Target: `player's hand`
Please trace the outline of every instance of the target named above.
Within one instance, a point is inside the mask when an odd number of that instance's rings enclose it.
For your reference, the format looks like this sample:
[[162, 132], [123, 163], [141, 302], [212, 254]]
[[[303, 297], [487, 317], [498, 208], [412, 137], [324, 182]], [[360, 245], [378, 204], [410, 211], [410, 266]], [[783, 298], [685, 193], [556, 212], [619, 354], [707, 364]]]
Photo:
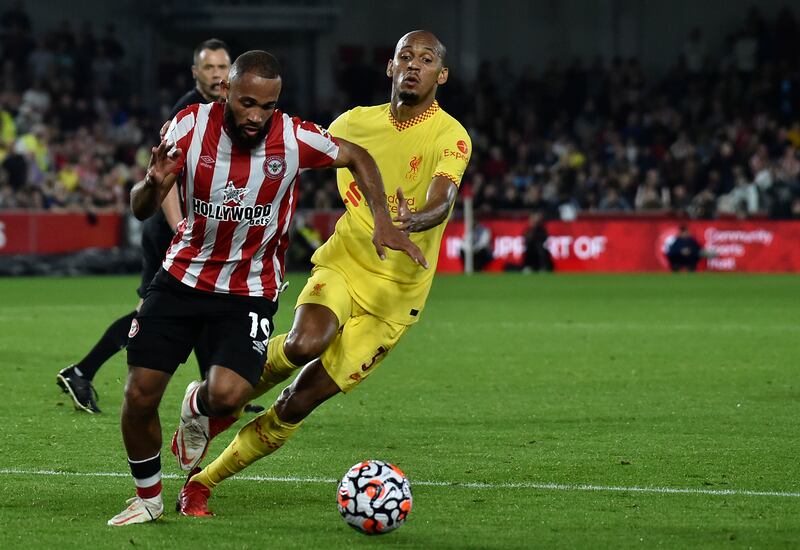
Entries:
[[156, 185], [163, 183], [167, 176], [175, 170], [179, 163], [182, 155], [182, 150], [172, 143], [162, 140], [160, 144], [156, 147], [151, 148], [151, 156], [147, 172], [147, 178], [153, 179]]
[[162, 126], [159, 132], [160, 139], [163, 140], [171, 124], [172, 120], [167, 120]]
[[428, 263], [419, 247], [411, 241], [408, 235], [390, 223], [386, 222], [382, 223], [376, 223], [372, 241], [378, 255], [382, 260], [386, 260], [386, 255], [384, 247], [404, 252], [416, 263], [427, 269], [429, 267]]
[[396, 194], [398, 201], [398, 212], [397, 216], [393, 218], [393, 222], [397, 223], [396, 227], [406, 233], [414, 232], [420, 230], [417, 226], [415, 217], [410, 208], [408, 202], [404, 196], [402, 188], [398, 187]]

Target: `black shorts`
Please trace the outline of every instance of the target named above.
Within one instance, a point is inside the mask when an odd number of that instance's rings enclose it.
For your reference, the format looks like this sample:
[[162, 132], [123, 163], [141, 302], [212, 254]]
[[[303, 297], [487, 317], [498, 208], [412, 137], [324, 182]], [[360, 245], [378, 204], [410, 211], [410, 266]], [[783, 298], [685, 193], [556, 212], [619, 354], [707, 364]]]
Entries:
[[141, 283], [136, 292], [141, 298], [145, 297], [148, 287], [161, 267], [167, 251], [174, 236], [174, 232], [167, 222], [162, 210], [160, 209], [143, 223], [142, 234], [142, 264]]
[[235, 371], [254, 386], [259, 380], [266, 357], [268, 339], [274, 327], [272, 319], [277, 309], [277, 303], [265, 298], [212, 293], [196, 290], [181, 283], [162, 269], [156, 275], [149, 287], [143, 304], [131, 327], [127, 349], [129, 365], [154, 369], [172, 374], [180, 364], [185, 362], [197, 340], [203, 335], [210, 353], [210, 364], [222, 366]]

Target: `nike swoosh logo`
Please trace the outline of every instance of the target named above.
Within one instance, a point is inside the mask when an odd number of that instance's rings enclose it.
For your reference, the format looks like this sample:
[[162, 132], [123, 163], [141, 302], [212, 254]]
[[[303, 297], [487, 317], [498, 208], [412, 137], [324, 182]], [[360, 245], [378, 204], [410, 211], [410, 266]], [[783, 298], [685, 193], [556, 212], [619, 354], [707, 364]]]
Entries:
[[126, 523], [144, 514], [141, 511], [140, 513], [130, 516], [122, 521], [115, 523], [115, 525], [121, 525]]
[[186, 460], [187, 452], [185, 446], [183, 437], [179, 436], [179, 441], [181, 449], [180, 457], [181, 463], [185, 465], [189, 465], [194, 461], [191, 459]]

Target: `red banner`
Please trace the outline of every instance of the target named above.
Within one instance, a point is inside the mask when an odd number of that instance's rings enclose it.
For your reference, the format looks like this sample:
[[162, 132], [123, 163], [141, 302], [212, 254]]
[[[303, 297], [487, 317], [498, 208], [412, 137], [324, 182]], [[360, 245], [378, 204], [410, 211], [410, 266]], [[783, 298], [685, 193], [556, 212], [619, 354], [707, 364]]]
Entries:
[[[625, 272], [664, 271], [669, 268], [664, 253], [667, 241], [676, 235], [680, 224], [684, 224], [711, 257], [700, 262], [699, 269], [713, 271], [770, 272], [800, 272], [800, 222], [789, 221], [751, 220], [681, 221], [666, 219], [633, 218], [629, 219], [595, 219], [570, 222], [553, 221], [546, 224], [549, 237], [546, 245], [552, 256], [556, 271]], [[93, 215], [15, 212], [1, 212], [0, 217], [0, 254], [41, 254], [70, 252], [92, 247], [111, 248], [120, 245], [124, 219], [116, 214]], [[517, 268], [522, 264], [525, 251], [523, 235], [527, 226], [523, 220], [491, 219], [480, 221], [492, 231], [493, 260], [484, 270], [495, 271]], [[440, 254], [438, 270], [444, 272], [459, 272], [463, 270], [460, 253], [464, 224], [460, 221], [451, 221], [446, 229]], [[341, 212], [317, 212], [310, 221], [327, 237]]]
[[[546, 245], [552, 256], [556, 271], [628, 272], [665, 271], [669, 268], [664, 253], [667, 242], [677, 234], [679, 225], [684, 224], [711, 257], [700, 262], [698, 269], [712, 271], [771, 272], [800, 272], [800, 222], [782, 221], [723, 220], [681, 222], [667, 219], [630, 219], [626, 220], [581, 220], [573, 222], [554, 221], [546, 224], [549, 236]], [[483, 270], [488, 271], [502, 271], [522, 264], [525, 251], [523, 235], [527, 226], [525, 221], [492, 219], [481, 221], [492, 233], [494, 260]], [[447, 227], [440, 253], [438, 270], [445, 272], [463, 271], [460, 252], [464, 224], [454, 220]]]
[[100, 214], [96, 215], [16, 212], [0, 212], [0, 255], [23, 254], [44, 254], [73, 252], [87, 248], [112, 248], [120, 245], [123, 223], [123, 218], [116, 214]]

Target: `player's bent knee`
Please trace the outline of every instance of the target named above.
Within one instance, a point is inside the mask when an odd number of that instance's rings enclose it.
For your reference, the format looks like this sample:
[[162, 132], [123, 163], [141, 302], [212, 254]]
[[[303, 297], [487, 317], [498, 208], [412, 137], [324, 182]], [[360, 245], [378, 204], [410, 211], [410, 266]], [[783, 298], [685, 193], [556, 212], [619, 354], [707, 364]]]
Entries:
[[154, 392], [148, 390], [137, 384], [128, 383], [125, 388], [125, 406], [130, 411], [145, 411], [157, 409], [161, 396]]
[[292, 330], [288, 335], [284, 344], [284, 352], [289, 360], [298, 365], [302, 366], [319, 357], [325, 350], [328, 344], [325, 338], [314, 334], [300, 334]]
[[208, 404], [209, 412], [212, 416], [229, 416], [241, 406], [244, 404], [243, 400], [237, 396], [225, 395], [215, 395], [209, 394]]
[[248, 386], [247, 388], [229, 388], [222, 390], [218, 388], [209, 388], [208, 393], [207, 405], [212, 416], [229, 416], [246, 403], [251, 392], [252, 388]]

